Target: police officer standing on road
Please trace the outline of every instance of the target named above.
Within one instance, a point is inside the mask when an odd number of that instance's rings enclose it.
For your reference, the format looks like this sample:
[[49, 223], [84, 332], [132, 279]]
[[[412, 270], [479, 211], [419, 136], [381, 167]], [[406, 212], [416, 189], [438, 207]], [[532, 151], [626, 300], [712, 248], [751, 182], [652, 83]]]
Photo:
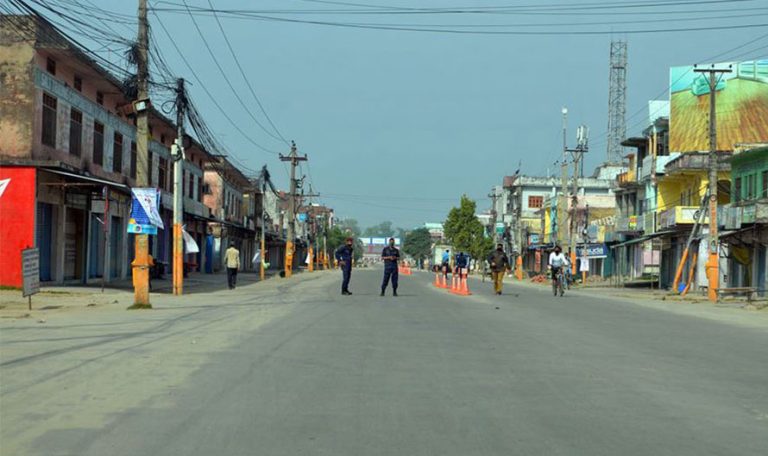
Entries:
[[348, 237], [345, 242], [345, 244], [338, 248], [335, 252], [335, 258], [338, 262], [342, 270], [343, 276], [341, 291], [341, 295], [353, 295], [349, 290], [349, 284], [351, 277], [352, 262], [354, 257], [353, 252], [353, 245], [354, 241], [352, 237]]
[[499, 243], [496, 250], [487, 258], [491, 268], [494, 286], [494, 290], [497, 295], [501, 295], [502, 293], [503, 281], [505, 273], [510, 269], [510, 265], [509, 260], [503, 249], [503, 244]]
[[399, 277], [398, 266], [400, 255], [399, 249], [395, 247], [395, 238], [390, 238], [386, 247], [382, 250], [382, 258], [384, 262], [384, 275], [381, 287], [381, 292], [380, 296], [384, 296], [391, 277], [393, 296], [397, 296], [398, 280]]

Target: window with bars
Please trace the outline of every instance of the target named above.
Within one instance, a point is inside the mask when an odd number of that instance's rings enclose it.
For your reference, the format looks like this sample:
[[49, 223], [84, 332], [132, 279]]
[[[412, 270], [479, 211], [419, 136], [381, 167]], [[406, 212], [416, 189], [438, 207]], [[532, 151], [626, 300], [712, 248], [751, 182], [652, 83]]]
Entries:
[[104, 104], [104, 96], [102, 92], [98, 91], [96, 93], [96, 100], [97, 104], [102, 105]]
[[742, 179], [741, 177], [737, 177], [734, 181], [734, 202], [738, 202], [742, 200]]
[[167, 178], [168, 160], [162, 157], [159, 157], [158, 172], [158, 187], [164, 190], [168, 190]]
[[543, 205], [543, 196], [529, 196], [528, 201], [528, 207], [531, 208], [541, 208]]
[[198, 189], [197, 196], [197, 201], [202, 203], [203, 199], [203, 180], [200, 176], [197, 179], [198, 186], [197, 184]]
[[82, 91], [82, 78], [76, 75], [75, 75], [73, 79], [73, 85], [74, 89], [78, 91]]
[[759, 196], [759, 198], [764, 198], [768, 197], [768, 171], [762, 171], [761, 178], [762, 176], [761, 188], [761, 192]]
[[194, 196], [194, 175], [190, 173], [189, 172], [188, 178], [189, 176], [188, 183], [188, 195], [190, 199], [195, 199]]
[[131, 140], [130, 163], [130, 177], [135, 180], [137, 176], [137, 147], [135, 142]]
[[154, 186], [153, 181], [153, 168], [154, 170], [153, 163], [153, 153], [150, 151], [148, 151], [148, 181], [149, 187], [153, 187]]
[[80, 157], [82, 153], [82, 113], [75, 109], [71, 109], [70, 116], [69, 152], [72, 155]]
[[41, 140], [42, 144], [52, 147], [56, 147], [56, 124], [57, 102], [56, 98], [44, 92], [43, 97], [42, 122], [42, 133]]
[[119, 133], [115, 132], [113, 142], [113, 167], [112, 171], [116, 173], [122, 173], [123, 153], [123, 136]]
[[103, 166], [104, 138], [104, 125], [94, 120], [93, 137], [93, 163], [98, 165]]
[[757, 174], [751, 174], [745, 177], [746, 190], [745, 199], [754, 199], [756, 196], [756, 182]]
[[56, 62], [53, 58], [49, 57], [46, 60], [46, 68], [47, 72], [53, 75], [57, 74], [56, 73]]

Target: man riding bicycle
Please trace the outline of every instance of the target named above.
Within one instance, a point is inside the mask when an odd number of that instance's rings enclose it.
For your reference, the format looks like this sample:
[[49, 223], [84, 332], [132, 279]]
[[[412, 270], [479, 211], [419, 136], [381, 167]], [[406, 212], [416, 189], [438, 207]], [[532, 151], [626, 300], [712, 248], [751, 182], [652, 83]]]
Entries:
[[568, 259], [566, 255], [562, 253], [561, 247], [559, 245], [555, 247], [554, 251], [550, 253], [548, 264], [548, 267], [551, 271], [551, 275], [553, 283], [553, 287], [557, 285], [556, 281], [559, 273], [564, 266], [569, 266], [570, 264]]

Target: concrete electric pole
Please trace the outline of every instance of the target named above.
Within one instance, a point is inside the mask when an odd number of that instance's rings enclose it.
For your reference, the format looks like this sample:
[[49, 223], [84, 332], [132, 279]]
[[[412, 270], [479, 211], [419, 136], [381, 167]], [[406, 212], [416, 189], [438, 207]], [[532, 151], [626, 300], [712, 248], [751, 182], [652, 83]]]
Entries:
[[561, 195], [558, 199], [557, 209], [557, 229], [553, 231], [555, 235], [554, 244], [557, 244], [565, 240], [565, 227], [567, 196], [567, 141], [566, 137], [567, 131], [567, 115], [568, 111], [566, 107], [563, 107], [561, 111], [563, 116], [563, 132], [563, 151], [561, 163]]
[[495, 189], [492, 189], [491, 193], [486, 196], [492, 199], [492, 205], [490, 213], [490, 224], [491, 234], [494, 241], [494, 244], [498, 243], [498, 239], [496, 231], [496, 223], [497, 217], [496, 204], [498, 196], [495, 191]]
[[[137, 79], [138, 91], [137, 102], [146, 101], [145, 108], [137, 111], [137, 165], [136, 186], [140, 188], [149, 186], [150, 182], [149, 175], [151, 171], [148, 161], [148, 102], [149, 98], [148, 81], [148, 37], [147, 0], [139, 0], [138, 12], [137, 63]], [[151, 308], [149, 293], [149, 281], [150, 265], [148, 234], [136, 234], [135, 239], [135, 258], [132, 264], [133, 271], [134, 301], [132, 308]]]
[[261, 259], [259, 268], [260, 274], [260, 280], [265, 280], [265, 271], [266, 237], [266, 195], [268, 172], [265, 164], [262, 170], [260, 178], [262, 196], [261, 209], [261, 222], [260, 245], [260, 257]]
[[174, 163], [173, 174], [173, 286], [173, 295], [181, 295], [183, 291], [183, 282], [184, 278], [183, 269], [183, 256], [184, 252], [183, 245], [183, 169], [185, 156], [184, 151], [184, 118], [186, 111], [186, 97], [184, 83], [184, 79], [177, 79], [177, 97], [176, 102], [177, 120], [177, 138], [172, 147], [172, 158]]
[[577, 226], [578, 206], [578, 201], [579, 177], [581, 166], [583, 166], [583, 155], [588, 149], [588, 128], [582, 124], [577, 130], [577, 145], [576, 149], [566, 149], [572, 153], [574, 163], [571, 211], [570, 226], [569, 234], [570, 238], [570, 253], [572, 272], [575, 276], [576, 273], [576, 255], [578, 224]]
[[717, 184], [718, 176], [716, 113], [716, 88], [719, 81], [718, 74], [733, 72], [730, 68], [725, 69], [712, 67], [704, 69], [697, 68], [693, 70], [698, 73], [707, 73], [710, 93], [709, 108], [709, 191], [710, 195], [709, 208], [709, 256], [706, 267], [708, 280], [708, 299], [713, 302], [717, 302], [717, 290], [719, 286], [719, 238], [717, 216], [718, 189]]
[[289, 156], [280, 155], [280, 161], [288, 161], [291, 163], [290, 180], [290, 188], [288, 218], [288, 230], [286, 243], [285, 264], [285, 277], [290, 277], [292, 273], [294, 249], [296, 209], [296, 167], [300, 161], [307, 161], [307, 156], [298, 156], [295, 142], [292, 142], [290, 154]]

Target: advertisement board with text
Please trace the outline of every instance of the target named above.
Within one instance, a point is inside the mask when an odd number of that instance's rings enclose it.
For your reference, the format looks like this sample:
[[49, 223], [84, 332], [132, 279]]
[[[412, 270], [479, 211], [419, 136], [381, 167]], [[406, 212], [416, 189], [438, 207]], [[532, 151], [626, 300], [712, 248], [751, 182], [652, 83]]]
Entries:
[[[729, 73], [716, 73], [715, 88], [717, 135], [717, 150], [733, 150], [739, 143], [754, 143], [768, 141], [768, 58], [749, 61], [716, 63], [713, 68], [732, 70]], [[709, 151], [710, 82], [708, 73], [696, 72], [694, 66], [682, 66], [670, 68], [670, 119], [669, 148], [670, 152], [684, 152]], [[698, 65], [698, 69], [710, 69], [713, 65]]]

